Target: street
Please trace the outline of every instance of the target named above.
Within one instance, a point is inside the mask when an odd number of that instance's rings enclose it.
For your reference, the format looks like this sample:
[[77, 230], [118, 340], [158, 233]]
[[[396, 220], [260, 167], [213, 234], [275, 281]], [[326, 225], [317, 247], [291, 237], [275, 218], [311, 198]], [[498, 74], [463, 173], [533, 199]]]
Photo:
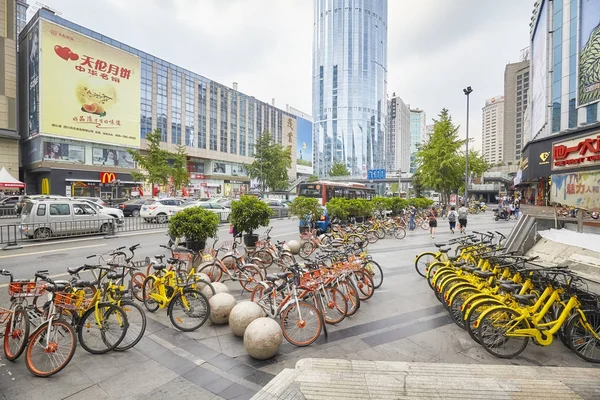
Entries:
[[[27, 370], [23, 358], [13, 363], [0, 359], [0, 393], [5, 399], [46, 397], [54, 399], [73, 398], [152, 398], [237, 399], [250, 398], [284, 368], [293, 368], [301, 358], [337, 358], [351, 360], [397, 361], [414, 361], [430, 363], [483, 364], [539, 366], [593, 367], [557, 342], [548, 347], [530, 346], [517, 358], [510, 360], [496, 359], [471, 340], [468, 334], [456, 326], [434, 296], [424, 279], [415, 273], [414, 258], [421, 252], [434, 249], [433, 242], [441, 242], [456, 236], [447, 231], [447, 220], [439, 220], [438, 232], [434, 241], [425, 230], [410, 231], [403, 240], [385, 239], [369, 246], [369, 252], [385, 271], [383, 284], [368, 301], [362, 303], [357, 313], [335, 326], [328, 325], [329, 337], [321, 336], [313, 345], [303, 348], [295, 347], [284, 341], [276, 357], [266, 361], [257, 361], [247, 356], [241, 339], [234, 336], [228, 326], [215, 326], [208, 322], [195, 332], [183, 333], [173, 328], [163, 309], [153, 314], [147, 313], [148, 321], [145, 337], [135, 348], [126, 352], [92, 356], [79, 347], [73, 360], [62, 372], [47, 380], [34, 378]], [[0, 252], [0, 268], [10, 269], [18, 279], [31, 277], [36, 269], [47, 268], [52, 276], [65, 276], [65, 268], [85, 263], [87, 255], [105, 251], [118, 246], [141, 244], [135, 260], [165, 252], [157, 246], [166, 242], [164, 233], [145, 233], [120, 234], [118, 239], [91, 238], [30, 245], [21, 250]], [[495, 230], [508, 234], [515, 221], [494, 221], [492, 212], [469, 216], [468, 232]], [[297, 220], [272, 220], [274, 240], [298, 239]], [[231, 293], [241, 300], [249, 300], [249, 294], [240, 294], [240, 285], [228, 282]], [[228, 227], [224, 226], [219, 229], [221, 239], [229, 240]], [[2, 289], [0, 304], [7, 305], [6, 289]]]

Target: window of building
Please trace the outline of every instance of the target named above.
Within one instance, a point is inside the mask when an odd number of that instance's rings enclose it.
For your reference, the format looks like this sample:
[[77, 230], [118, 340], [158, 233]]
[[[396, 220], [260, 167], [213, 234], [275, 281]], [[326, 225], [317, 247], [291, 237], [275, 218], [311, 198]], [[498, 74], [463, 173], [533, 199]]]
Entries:
[[167, 101], [168, 103], [167, 95], [167, 91], [168, 87], [167, 83], [168, 75], [168, 67], [161, 65], [157, 65], [157, 95], [156, 99], [157, 117], [157, 129], [161, 130], [162, 136], [162, 141], [167, 143]]
[[237, 147], [237, 134], [238, 120], [237, 116], [238, 110], [238, 98], [236, 92], [232, 91], [231, 94], [230, 120], [230, 133], [229, 131], [230, 139], [230, 147], [229, 152], [232, 154], [238, 154]]
[[211, 81], [209, 88], [210, 107], [209, 134], [209, 149], [217, 152], [217, 108], [218, 104], [217, 99], [217, 88], [215, 83]]
[[198, 122], [197, 131], [198, 137], [197, 144], [198, 148], [206, 149], [206, 123], [207, 119], [206, 115], [207, 97], [207, 83], [199, 80], [198, 85]]
[[171, 143], [176, 144], [181, 144], [182, 122], [182, 73], [176, 70], [172, 70], [171, 79]]
[[227, 153], [228, 143], [228, 90], [224, 87], [220, 87], [220, 119], [221, 123], [220, 130], [220, 152]]
[[195, 124], [195, 89], [194, 80], [186, 76], [185, 83], [185, 113], [186, 117], [185, 134], [185, 146], [195, 147], [195, 143], [196, 137], [194, 130]]

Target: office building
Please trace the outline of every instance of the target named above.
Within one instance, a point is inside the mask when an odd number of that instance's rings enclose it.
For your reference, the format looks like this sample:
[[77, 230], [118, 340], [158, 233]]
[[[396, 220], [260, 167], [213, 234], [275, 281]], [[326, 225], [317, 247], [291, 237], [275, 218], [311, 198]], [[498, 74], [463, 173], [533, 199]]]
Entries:
[[[140, 185], [130, 174], [138, 169], [127, 150], [147, 148], [146, 135], [157, 128], [162, 132], [162, 148], [175, 153], [179, 145], [185, 146], [191, 183], [189, 190], [199, 196], [238, 195], [249, 190], [250, 181], [242, 166], [253, 161], [255, 140], [260, 133], [268, 131], [276, 143], [297, 148], [297, 116], [239, 91], [236, 82], [231, 88], [57, 16], [49, 10], [41, 8], [29, 22], [20, 36], [20, 74], [21, 84], [20, 101], [25, 177], [29, 193], [40, 193], [42, 186], [54, 194], [124, 197]], [[171, 192], [172, 188], [168, 185], [160, 188], [143, 187], [144, 195]], [[296, 178], [296, 158], [292, 157], [290, 180]]]
[[13, 178], [19, 179], [19, 136], [17, 132], [17, 33], [19, 21], [17, 15], [21, 2], [13, 0], [0, 0], [0, 11], [2, 28], [0, 32], [1, 39], [0, 44], [0, 53], [4, 57], [0, 57], [0, 170], [4, 167]]
[[489, 164], [494, 165], [503, 161], [504, 124], [504, 96], [498, 96], [487, 100], [482, 110], [482, 152], [485, 159]]
[[514, 162], [520, 159], [523, 143], [525, 127], [525, 113], [528, 106], [529, 77], [530, 63], [528, 59], [519, 62], [506, 65], [504, 77], [504, 114], [503, 161], [508, 162]]
[[416, 154], [418, 150], [418, 145], [424, 141], [427, 130], [426, 119], [426, 115], [425, 111], [418, 109], [410, 109], [410, 154], [411, 160], [410, 169], [410, 173], [415, 173], [417, 167], [416, 162]]
[[396, 171], [409, 172], [410, 166], [410, 112], [409, 108], [400, 97], [394, 93], [388, 103], [388, 109], [387, 114], [388, 118], [385, 141], [385, 155], [386, 165], [385, 167], [387, 171]]
[[334, 162], [341, 162], [355, 175], [361, 175], [374, 168], [384, 168], [384, 139], [387, 107], [386, 84], [387, 68], [388, 0], [357, 0], [350, 2], [343, 0], [315, 0], [314, 15], [313, 72], [313, 105], [316, 175], [326, 176]]

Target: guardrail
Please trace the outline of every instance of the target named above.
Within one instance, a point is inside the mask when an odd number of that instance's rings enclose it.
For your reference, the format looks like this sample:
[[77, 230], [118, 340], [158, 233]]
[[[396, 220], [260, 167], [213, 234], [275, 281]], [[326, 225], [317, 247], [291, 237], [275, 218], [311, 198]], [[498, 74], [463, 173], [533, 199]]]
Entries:
[[14, 207], [10, 207], [12, 208], [0, 208], [0, 218], [15, 218], [18, 216]]

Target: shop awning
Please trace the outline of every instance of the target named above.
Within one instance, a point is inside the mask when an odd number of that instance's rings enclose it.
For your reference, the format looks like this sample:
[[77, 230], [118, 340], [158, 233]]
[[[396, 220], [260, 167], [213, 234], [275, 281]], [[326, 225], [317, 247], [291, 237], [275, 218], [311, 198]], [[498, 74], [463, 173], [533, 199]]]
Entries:
[[21, 182], [10, 175], [7, 170], [3, 167], [0, 171], [0, 188], [9, 189], [14, 189], [25, 188], [26, 185], [22, 182]]

